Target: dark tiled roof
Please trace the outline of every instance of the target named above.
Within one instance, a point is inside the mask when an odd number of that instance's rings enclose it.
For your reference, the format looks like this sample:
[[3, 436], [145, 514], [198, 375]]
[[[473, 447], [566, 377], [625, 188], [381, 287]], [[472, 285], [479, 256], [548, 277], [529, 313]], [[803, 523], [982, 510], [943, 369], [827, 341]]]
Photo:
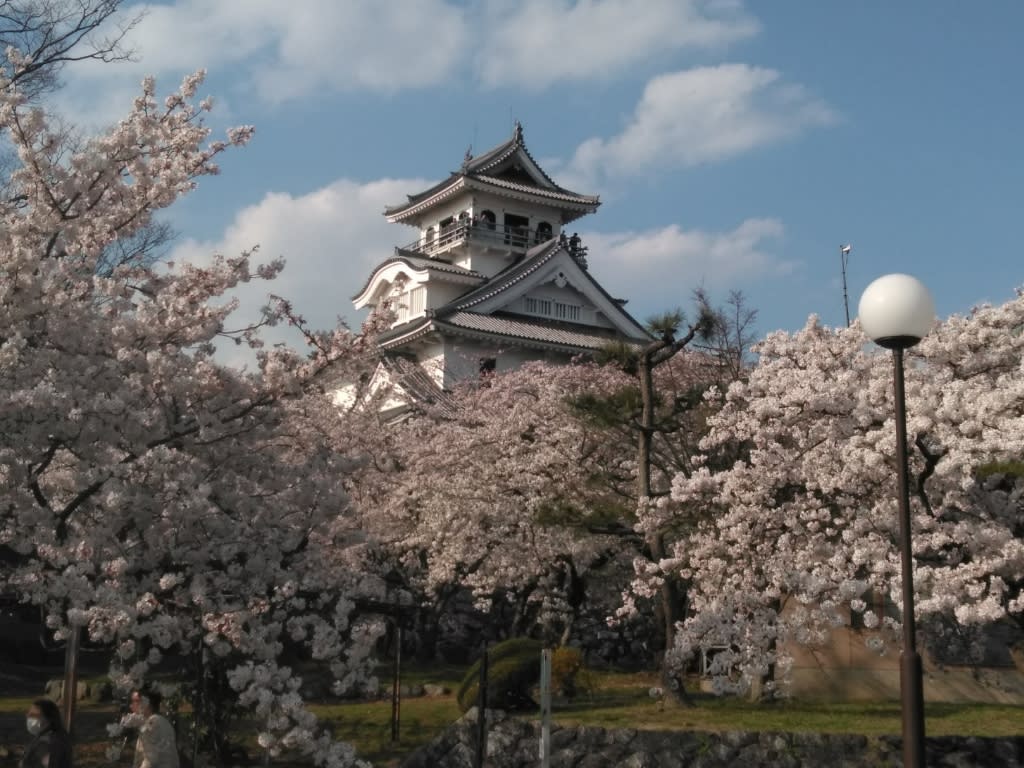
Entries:
[[[598, 197], [579, 194], [560, 186], [541, 168], [527, 148], [523, 139], [521, 125], [517, 124], [516, 129], [512, 138], [476, 157], [467, 158], [459, 171], [451, 173], [448, 178], [441, 181], [422, 192], [412, 195], [407, 195], [406, 203], [385, 207], [385, 216], [397, 215], [441, 193], [465, 178], [473, 179], [522, 192], [527, 192], [567, 202], [595, 205], [599, 204]], [[495, 177], [487, 172], [496, 168], [518, 152], [522, 152], [541, 175], [544, 184], [532, 185], [519, 183]]]
[[429, 332], [432, 326], [432, 318], [428, 316], [424, 315], [381, 332], [376, 338], [377, 343], [382, 346], [388, 346], [388, 342], [401, 338], [403, 342], [412, 340]]
[[402, 261], [417, 269], [427, 269], [481, 279], [485, 277], [482, 273], [472, 270], [435, 258], [425, 256], [401, 249], [396, 249], [396, 256], [388, 261]]
[[463, 171], [473, 174], [481, 174], [499, 165], [519, 150], [530, 160], [550, 187], [554, 190], [573, 197], [585, 197], [559, 186], [543, 169], [530, 152], [525, 143], [521, 124], [517, 120], [512, 138], [505, 142], [477, 157], [471, 158], [464, 164]]
[[460, 311], [446, 316], [436, 324], [454, 330], [464, 330], [473, 331], [559, 346], [563, 346], [581, 350], [596, 350], [620, 337], [610, 329], [604, 333], [599, 329], [580, 325], [566, 324], [554, 324], [550, 322], [535, 321], [508, 315], [486, 315], [470, 312]]
[[475, 175], [473, 179], [517, 191], [551, 198], [567, 202], [596, 205], [600, 202], [596, 196], [585, 196], [559, 188], [551, 189], [535, 186], [487, 175]]
[[530, 319], [509, 314], [490, 315], [461, 311], [457, 311], [441, 317], [423, 317], [388, 330], [378, 336], [377, 343], [383, 348], [396, 348], [436, 331], [451, 334], [460, 334], [481, 337], [501, 337], [530, 346], [542, 346], [577, 351], [594, 351], [611, 342], [621, 338], [615, 331], [574, 324]]
[[433, 196], [460, 179], [466, 174], [458, 173], [451, 173], [449, 177], [441, 181], [424, 191], [413, 195], [407, 195], [407, 201], [406, 203], [385, 207], [385, 215], [388, 216], [406, 209], [420, 202]]
[[467, 173], [477, 173], [500, 163], [512, 155], [520, 145], [525, 151], [525, 146], [521, 142], [521, 137], [513, 136], [514, 137], [502, 143], [478, 156], [472, 157], [464, 164], [462, 170]]

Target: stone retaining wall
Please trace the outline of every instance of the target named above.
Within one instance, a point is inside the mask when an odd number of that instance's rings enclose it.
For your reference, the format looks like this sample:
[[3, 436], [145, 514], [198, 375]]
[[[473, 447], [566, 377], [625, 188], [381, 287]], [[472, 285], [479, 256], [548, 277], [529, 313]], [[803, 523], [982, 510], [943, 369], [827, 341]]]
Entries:
[[[551, 768], [829, 768], [901, 767], [901, 739], [896, 736], [871, 737], [815, 733], [699, 732], [666, 732], [575, 727], [552, 729]], [[927, 739], [927, 765], [933, 768], [1024, 768], [1024, 737], [1003, 738], [946, 737]], [[512, 717], [497, 711], [488, 711], [489, 728], [486, 768], [536, 768], [539, 764], [540, 722]], [[475, 707], [432, 743], [406, 759], [401, 768], [474, 768], [476, 713]]]

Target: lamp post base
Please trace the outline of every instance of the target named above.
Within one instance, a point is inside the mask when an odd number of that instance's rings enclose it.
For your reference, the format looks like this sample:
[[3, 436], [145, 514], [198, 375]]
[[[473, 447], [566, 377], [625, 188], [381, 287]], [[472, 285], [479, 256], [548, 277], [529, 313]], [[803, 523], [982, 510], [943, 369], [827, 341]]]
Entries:
[[903, 768], [925, 768], [925, 739], [922, 660], [916, 650], [905, 650], [901, 653], [900, 662], [902, 710]]

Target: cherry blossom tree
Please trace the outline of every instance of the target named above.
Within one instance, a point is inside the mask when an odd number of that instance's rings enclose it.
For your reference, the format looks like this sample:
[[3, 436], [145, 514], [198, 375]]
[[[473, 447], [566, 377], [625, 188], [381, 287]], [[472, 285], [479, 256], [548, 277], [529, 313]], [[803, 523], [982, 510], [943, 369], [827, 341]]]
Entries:
[[511, 600], [515, 607], [513, 633], [543, 626], [554, 635], [568, 636], [585, 596], [584, 584], [591, 569], [618, 566], [626, 577], [632, 559], [621, 554], [633, 551], [640, 540], [628, 524], [634, 508], [635, 457], [603, 427], [579, 418], [569, 402], [574, 395], [609, 391], [629, 385], [629, 378], [613, 367], [585, 364], [561, 366], [531, 363], [516, 370], [487, 377], [483, 382], [466, 384], [455, 391], [444, 413], [429, 412], [388, 428], [390, 459], [399, 470], [384, 477], [384, 492], [374, 500], [386, 514], [365, 520], [368, 530], [399, 553], [404, 573], [428, 600], [441, 600], [452, 588], [469, 587], [485, 607], [494, 599]]
[[[695, 290], [696, 321], [687, 324], [680, 309], [647, 321], [652, 340], [641, 347], [610, 348], [606, 353], [636, 379], [632, 386], [607, 399], [579, 398], [576, 405], [585, 413], [618, 426], [632, 437], [637, 447], [636, 505], [648, 506], [668, 495], [674, 474], [688, 475], [694, 471], [700, 438], [705, 434], [709, 405], [702, 395], [710, 387], [723, 386], [743, 375], [756, 311], [749, 309], [741, 292], [733, 292], [724, 306], [714, 307], [705, 291]], [[685, 614], [688, 601], [686, 582], [672, 573], [663, 573], [655, 590], [646, 590], [645, 597], [651, 599], [660, 635], [653, 638], [650, 645], [661, 654], [673, 645], [676, 626]], [[676, 517], [667, 525], [647, 527], [644, 532], [644, 546], [635, 559], [635, 568], [642, 573], [663, 560], [672, 544], [697, 520]], [[662, 658], [664, 687], [683, 703], [691, 704], [680, 676]], [[634, 594], [631, 598], [629, 613], [638, 612]]]
[[[353, 490], [366, 514], [363, 526], [397, 555], [393, 570], [421, 592], [421, 606], [438, 610], [462, 588], [469, 588], [485, 608], [499, 599], [515, 606], [507, 631], [519, 633], [541, 629], [552, 639], [568, 640], [582, 611], [609, 614], [616, 609], [635, 559], [662, 560], [666, 530], [644, 537], [634, 531], [637, 504], [668, 492], [675, 472], [688, 471], [708, 412], [700, 394], [708, 387], [735, 375], [739, 359], [728, 338], [716, 339], [722, 348], [691, 351], [686, 348], [710, 326], [730, 328], [699, 295], [700, 322], [676, 335], [683, 316], [673, 313], [649, 348], [610, 348], [600, 364], [549, 365], [536, 363], [459, 387], [435, 407], [420, 407], [421, 415], [381, 429], [368, 425], [377, 440]], [[746, 340], [752, 316], [737, 294], [738, 336]], [[652, 652], [660, 647], [656, 637], [646, 637]]]
[[[279, 662], [285, 643], [298, 644], [331, 668], [339, 688], [356, 688], [366, 680], [366, 659], [380, 626], [360, 606], [383, 595], [383, 584], [366, 571], [361, 538], [352, 528], [345, 482], [354, 465], [352, 440], [321, 382], [346, 367], [355, 375], [368, 354], [367, 341], [343, 328], [323, 334], [305, 330], [308, 353], [261, 346], [260, 325], [302, 321], [285, 300], [271, 300], [259, 324], [230, 331], [231, 289], [245, 281], [273, 278], [283, 263], [255, 266], [250, 254], [213, 257], [208, 266], [153, 264], [128, 258], [97, 268], [113, 243], [131, 238], [203, 177], [217, 172], [217, 155], [250, 139], [252, 128], [232, 129], [225, 141], [211, 140], [202, 120], [210, 101], [193, 104], [202, 73], [186, 78], [180, 90], [158, 103], [153, 80], [147, 80], [128, 115], [117, 126], [70, 151], [41, 108], [31, 104], [10, 78], [0, 81], [0, 130], [19, 157], [0, 203], [0, 544], [4, 553], [0, 587], [44, 608], [57, 639], [81, 626], [91, 639], [117, 649], [113, 673], [119, 685], [134, 685], [167, 653], [188, 653], [222, 667], [239, 700], [263, 726], [259, 744], [273, 753], [296, 748], [331, 766], [357, 765], [352, 749], [322, 733], [299, 695], [300, 678]], [[258, 350], [258, 370], [242, 374], [217, 363], [213, 342], [226, 337]], [[14, 72], [27, 63], [14, 54]]]
[[[421, 416], [376, 430], [377, 444], [354, 486], [360, 507], [368, 511], [363, 526], [396, 555], [395, 567], [421, 595], [422, 602], [439, 610], [459, 589], [469, 588], [485, 608], [499, 600], [514, 607], [507, 632], [540, 631], [566, 642], [583, 610], [614, 612], [637, 557], [651, 561], [649, 542], [635, 531], [638, 481], [637, 437], [645, 410], [637, 379], [619, 365], [578, 364], [563, 366], [536, 363], [460, 386], [439, 408], [426, 408]], [[666, 494], [673, 473], [687, 469], [705, 416], [699, 393], [722, 374], [712, 355], [675, 350], [654, 368], [647, 413], [654, 427], [648, 430], [647, 470]]]
[[[676, 575], [690, 584], [691, 610], [680, 626], [672, 656], [679, 666], [704, 647], [727, 647], [714, 661], [722, 683], [728, 669], [742, 673], [741, 686], [767, 678], [770, 687], [785, 679], [788, 643], [819, 643], [853, 612], [860, 615], [871, 646], [898, 632], [898, 615], [879, 614], [870, 596], [881, 595], [899, 610], [901, 599], [896, 502], [891, 360], [868, 344], [858, 326], [834, 331], [811, 319], [800, 333], [773, 333], [758, 346], [759, 360], [748, 380], [730, 386], [702, 444], [706, 466], [693, 474], [676, 476], [670, 497], [643, 514], [642, 529], [658, 529], [681, 519], [702, 520], [661, 562], [643, 565], [635, 587], [641, 595], [656, 589], [666, 575]], [[921, 616], [946, 616], [964, 626], [1020, 617], [1024, 611], [1021, 587], [1024, 582], [1024, 508], [1020, 483], [992, 474], [1004, 462], [1018, 461], [1024, 452], [1024, 294], [1001, 306], [985, 306], [943, 322], [914, 349], [906, 374], [911, 460], [916, 606]]]

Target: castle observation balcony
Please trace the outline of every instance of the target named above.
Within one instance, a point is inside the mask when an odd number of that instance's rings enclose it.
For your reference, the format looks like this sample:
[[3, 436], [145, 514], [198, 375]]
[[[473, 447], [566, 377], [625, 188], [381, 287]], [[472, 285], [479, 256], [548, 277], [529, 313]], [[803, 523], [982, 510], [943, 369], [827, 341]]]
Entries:
[[524, 252], [534, 246], [552, 239], [556, 235], [550, 227], [535, 230], [519, 226], [498, 224], [478, 219], [474, 220], [466, 219], [457, 221], [435, 233], [428, 232], [428, 237], [422, 237], [413, 243], [400, 249], [404, 251], [429, 256], [434, 256], [471, 243], [492, 250], [511, 252]]

